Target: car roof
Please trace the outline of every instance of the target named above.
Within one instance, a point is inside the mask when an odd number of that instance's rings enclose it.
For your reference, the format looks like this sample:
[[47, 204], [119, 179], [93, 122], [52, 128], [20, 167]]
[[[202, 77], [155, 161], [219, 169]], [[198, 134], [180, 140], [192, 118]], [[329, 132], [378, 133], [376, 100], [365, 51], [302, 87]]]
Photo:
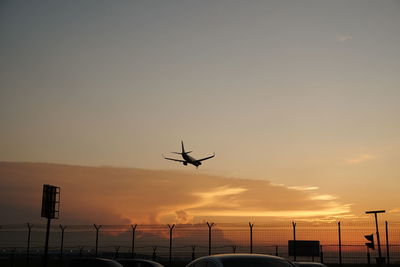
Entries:
[[117, 267], [121, 267], [123, 266], [119, 263], [113, 260], [102, 258], [93, 258], [87, 257], [89, 258], [83, 257], [85, 258], [74, 258], [69, 261], [69, 265], [67, 265], [71, 267], [78, 266], [108, 266], [113, 267], [111, 266]]
[[236, 253], [234, 254], [218, 254], [207, 256], [205, 256], [198, 259], [202, 259], [206, 258], [219, 259], [230, 259], [230, 258], [234, 259], [238, 257], [244, 258], [242, 257], [263, 258], [276, 259], [283, 260], [283, 258], [276, 256], [264, 254], [258, 254], [240, 253]]
[[163, 266], [163, 265], [157, 262], [149, 260], [143, 259], [133, 259], [119, 258], [121, 259], [116, 259], [117, 262], [123, 263], [126, 262], [124, 263], [133, 262], [144, 262], [159, 266]]
[[326, 266], [325, 264], [318, 262], [292, 262], [298, 265], [304, 266], [308, 265], [306, 266]]
[[237, 253], [233, 254], [218, 254], [206, 256], [201, 257], [191, 262], [192, 263], [207, 259], [213, 261], [220, 262], [231, 259], [234, 260], [239, 258], [243, 259], [244, 258], [259, 258], [263, 259], [280, 260], [286, 261], [286, 260], [280, 257], [271, 255], [263, 254], [259, 254], [241, 253]]

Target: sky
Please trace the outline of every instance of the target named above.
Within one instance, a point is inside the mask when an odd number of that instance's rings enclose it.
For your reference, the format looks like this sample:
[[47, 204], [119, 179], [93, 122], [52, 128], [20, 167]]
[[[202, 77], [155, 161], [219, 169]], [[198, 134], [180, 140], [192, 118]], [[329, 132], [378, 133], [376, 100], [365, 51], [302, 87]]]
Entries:
[[[197, 175], [244, 179], [250, 184], [259, 181], [287, 188], [306, 189], [349, 208], [349, 214], [361, 215], [367, 209], [388, 209], [388, 216], [400, 216], [400, 203], [398, 199], [400, 146], [399, 134], [400, 66], [400, 2], [359, 0], [341, 1], [234, 1], [86, 1], [1, 1], [0, 9], [0, 162], [44, 162], [88, 166], [107, 166], [145, 169], [151, 171], [182, 171]], [[196, 158], [216, 152], [216, 157], [206, 162], [198, 169], [164, 160], [160, 155], [179, 150], [181, 139]], [[242, 184], [233, 193], [244, 193]]]
[[291, 187], [276, 185], [264, 180], [232, 178], [179, 171], [105, 167], [94, 167], [41, 163], [12, 163], [2, 162], [0, 166], [0, 174], [3, 178], [0, 182], [0, 211], [2, 215], [1, 224], [10, 224], [22, 222], [40, 223], [41, 219], [38, 215], [41, 208], [42, 188], [43, 183], [60, 186], [60, 222], [66, 224], [89, 224], [96, 223], [121, 225], [125, 224], [190, 223], [200, 223], [207, 221], [222, 223], [242, 223], [248, 221], [286, 223], [294, 219], [301, 219], [308, 222], [316, 220], [330, 222], [340, 217], [353, 219], [350, 205], [329, 195], [323, 195], [311, 188]]

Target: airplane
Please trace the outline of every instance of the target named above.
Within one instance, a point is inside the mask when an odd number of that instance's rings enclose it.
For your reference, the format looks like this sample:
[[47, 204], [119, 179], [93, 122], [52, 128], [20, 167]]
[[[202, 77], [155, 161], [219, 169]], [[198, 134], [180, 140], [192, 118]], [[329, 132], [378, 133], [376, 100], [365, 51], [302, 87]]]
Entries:
[[214, 157], [215, 156], [215, 152], [212, 156], [210, 156], [200, 159], [195, 159], [192, 157], [188, 155], [188, 154], [192, 152], [192, 151], [185, 152], [183, 141], [181, 141], [182, 151], [183, 152], [172, 152], [170, 153], [180, 154], [184, 160], [177, 159], [165, 157], [166, 156], [162, 155], [165, 159], [174, 161], [181, 162], [186, 166], [187, 164], [191, 164], [197, 167], [203, 164], [200, 162]]

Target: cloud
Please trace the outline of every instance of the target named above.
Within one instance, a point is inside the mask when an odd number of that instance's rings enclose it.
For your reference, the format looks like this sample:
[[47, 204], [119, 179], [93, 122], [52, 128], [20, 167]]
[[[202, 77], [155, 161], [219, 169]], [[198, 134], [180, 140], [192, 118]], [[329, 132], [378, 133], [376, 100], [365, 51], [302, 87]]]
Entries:
[[377, 157], [371, 154], [361, 154], [353, 158], [349, 159], [346, 160], [346, 163], [350, 164], [354, 164], [361, 163], [366, 161], [371, 160], [376, 158]]
[[187, 214], [188, 213], [182, 210], [177, 210], [179, 211], [175, 211], [176, 217], [176, 222], [181, 224], [185, 224], [189, 223], [193, 221], [193, 217]]
[[316, 186], [288, 186], [290, 187], [286, 187], [289, 189], [302, 191], [306, 191], [317, 190], [320, 188]]
[[324, 195], [316, 195], [312, 197], [311, 198], [311, 199], [316, 200], [333, 200], [337, 199], [337, 197], [330, 195], [326, 195], [326, 194]]
[[5, 215], [0, 223], [40, 222], [41, 188], [44, 183], [54, 184], [61, 187], [61, 200], [60, 223], [69, 224], [85, 224], [176, 223], [194, 223], [212, 219], [226, 222], [230, 217], [241, 218], [291, 218], [295, 219], [345, 215], [351, 213], [350, 206], [329, 195], [318, 195], [315, 191], [319, 187], [307, 186], [286, 187], [274, 185], [265, 180], [239, 179], [184, 172], [103, 167], [89, 167], [47, 164], [21, 163], [0, 163], [0, 213]]
[[388, 212], [388, 213], [392, 213], [395, 214], [400, 213], [400, 208], [392, 208], [394, 209], [390, 209]]
[[338, 35], [336, 38], [337, 40], [341, 42], [345, 42], [353, 39], [352, 35]]
[[226, 186], [222, 186], [224, 187], [219, 187], [214, 190], [207, 192], [193, 193], [193, 195], [197, 195], [205, 199], [211, 199], [219, 197], [234, 195], [240, 194], [246, 191], [247, 191], [247, 189], [238, 187], [239, 188], [230, 188]]

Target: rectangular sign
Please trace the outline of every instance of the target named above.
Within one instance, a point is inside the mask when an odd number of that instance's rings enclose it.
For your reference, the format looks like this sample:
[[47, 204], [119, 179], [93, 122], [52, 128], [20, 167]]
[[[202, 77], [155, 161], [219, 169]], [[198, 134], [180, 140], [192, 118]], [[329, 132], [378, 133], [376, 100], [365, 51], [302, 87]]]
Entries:
[[43, 185], [42, 205], [41, 216], [47, 218], [51, 219], [58, 218], [59, 198], [59, 191], [60, 193], [59, 187], [54, 186], [46, 184]]
[[289, 256], [295, 256], [293, 255], [299, 256], [303, 256], [318, 257], [320, 254], [320, 242], [318, 241], [298, 240], [294, 241], [295, 240], [289, 240], [288, 243], [289, 252]]

